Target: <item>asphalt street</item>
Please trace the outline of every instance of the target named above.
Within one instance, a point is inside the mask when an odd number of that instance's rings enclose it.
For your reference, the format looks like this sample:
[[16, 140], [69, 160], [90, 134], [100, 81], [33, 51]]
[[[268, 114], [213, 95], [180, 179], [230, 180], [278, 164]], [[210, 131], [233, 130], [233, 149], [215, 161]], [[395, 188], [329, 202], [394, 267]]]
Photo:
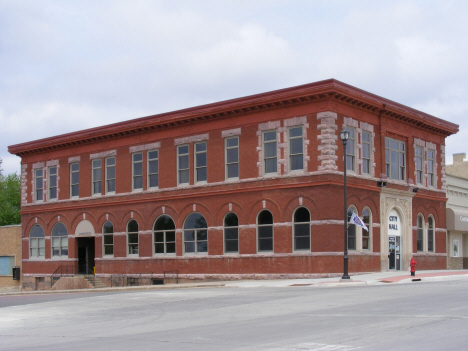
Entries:
[[468, 327], [468, 278], [455, 278], [450, 280], [361, 286], [344, 285], [338, 286], [230, 287], [111, 292], [13, 296], [0, 296], [0, 350], [246, 350], [455, 350], [465, 349], [468, 339], [466, 331]]

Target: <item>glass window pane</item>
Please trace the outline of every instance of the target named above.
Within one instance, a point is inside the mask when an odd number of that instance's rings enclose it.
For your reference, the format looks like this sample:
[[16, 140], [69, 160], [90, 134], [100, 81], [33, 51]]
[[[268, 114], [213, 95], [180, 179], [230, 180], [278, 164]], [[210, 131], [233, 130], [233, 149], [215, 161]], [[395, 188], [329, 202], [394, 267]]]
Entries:
[[199, 144], [195, 144], [195, 151], [197, 152], [206, 151], [207, 145], [206, 143], [197, 143]]
[[290, 138], [295, 137], [301, 137], [302, 135], [302, 127], [296, 127], [294, 128], [290, 128], [289, 131], [289, 136]]
[[272, 251], [273, 249], [273, 243], [272, 239], [260, 239], [259, 242], [259, 251]]
[[141, 176], [137, 176], [139, 177], [134, 177], [134, 189], [139, 189], [143, 188], [143, 180]]
[[138, 222], [134, 220], [130, 220], [128, 223], [127, 230], [129, 232], [138, 232], [139, 228], [138, 226]]
[[156, 150], [152, 151], [149, 151], [148, 153], [148, 157], [149, 159], [153, 159], [158, 158], [158, 151]]
[[142, 171], [143, 165], [142, 163], [135, 163], [133, 166], [133, 172], [134, 176], [138, 176], [142, 175]]
[[293, 154], [302, 154], [303, 152], [303, 139], [301, 138], [296, 139], [290, 140], [290, 153]]
[[164, 244], [162, 243], [157, 243], [159, 244], [155, 244], [155, 253], [164, 253]]
[[108, 167], [107, 170], [107, 179], [114, 179], [115, 177], [115, 167]]
[[196, 170], [197, 174], [197, 181], [206, 181], [207, 179], [207, 169], [206, 167], [204, 168], [200, 168]]
[[185, 146], [179, 146], [178, 149], [178, 153], [179, 155], [186, 154], [190, 151], [189, 150], [188, 145], [183, 145]]
[[208, 243], [206, 242], [198, 242], [197, 245], [197, 252], [201, 253], [202, 252], [207, 252]]
[[224, 221], [224, 225], [227, 227], [233, 227], [233, 226], [237, 227], [238, 225], [238, 218], [236, 214], [231, 212], [226, 215]]
[[166, 253], [174, 253], [176, 252], [175, 243], [170, 243], [166, 244]]
[[101, 160], [99, 159], [95, 160], [93, 160], [92, 163], [92, 167], [95, 168], [100, 168], [101, 166]]
[[270, 238], [272, 238], [273, 234], [273, 230], [272, 226], [259, 226], [258, 229], [258, 235], [259, 239]]
[[236, 240], [230, 240], [225, 242], [225, 252], [238, 252], [238, 241]]
[[143, 160], [143, 156], [142, 153], [135, 153], [137, 154], [133, 154], [133, 162], [138, 162]]
[[195, 242], [185, 242], [185, 252], [191, 253], [195, 252]]
[[166, 215], [161, 215], [157, 220], [154, 227], [154, 230], [166, 230], [175, 229], [175, 225], [173, 221], [170, 217]]
[[202, 153], [200, 154], [196, 154], [196, 167], [205, 167], [207, 164], [207, 157], [206, 153]]
[[138, 242], [138, 234], [128, 234], [128, 242], [131, 244], [137, 244]]
[[72, 164], [71, 166], [71, 170], [75, 172], [75, 171], [79, 171], [79, 164]]
[[158, 173], [158, 160], [154, 160], [149, 162], [149, 173], [154, 174], [154, 173]]
[[298, 250], [305, 250], [305, 249], [309, 250], [310, 248], [310, 238], [308, 237], [296, 237], [295, 240], [295, 249]]
[[269, 224], [273, 224], [273, 217], [270, 211], [265, 210], [261, 212], [260, 213], [258, 217], [258, 224], [260, 225]]
[[50, 188], [50, 198], [52, 199], [56, 199], [57, 197], [57, 188]]
[[166, 242], [175, 242], [175, 231], [169, 231], [167, 232], [166, 233]]
[[227, 162], [230, 163], [234, 163], [239, 161], [238, 154], [238, 149], [236, 148], [234, 149], [229, 149], [226, 151], [227, 155]]
[[93, 172], [93, 180], [96, 181], [100, 181], [101, 179], [101, 169], [94, 169]]
[[193, 230], [184, 230], [184, 240], [187, 241], [195, 241], [195, 231]]
[[77, 184], [79, 181], [79, 173], [72, 173], [71, 177], [71, 181], [73, 184]]
[[269, 132], [265, 132], [264, 135], [264, 141], [269, 141], [276, 140], [276, 131], [271, 131]]
[[230, 138], [228, 139], [227, 139], [226, 143], [227, 147], [234, 147], [238, 146], [238, 138]]
[[184, 229], [193, 229], [204, 228], [208, 228], [207, 225], [206, 221], [204, 217], [198, 213], [192, 213], [186, 220], [184, 225]]
[[164, 242], [164, 232], [156, 232], [155, 235], [155, 242]]
[[183, 170], [185, 171], [179, 171], [179, 178], [180, 178], [179, 182], [182, 183], [189, 183], [189, 171], [187, 170]]
[[152, 175], [150, 175], [149, 178], [149, 187], [158, 187], [158, 175], [156, 174]]
[[197, 233], [197, 241], [206, 241], [207, 239], [207, 230], [198, 230]]
[[109, 180], [107, 183], [107, 191], [110, 192], [115, 192], [115, 180]]
[[265, 149], [264, 154], [265, 157], [276, 157], [277, 153], [277, 151], [276, 142], [272, 142], [274, 143], [269, 143], [264, 145]]
[[308, 210], [306, 208], [302, 207], [296, 210], [294, 214], [294, 222], [309, 222], [310, 220], [310, 214]]
[[104, 235], [104, 244], [107, 245], [112, 245], [113, 243], [113, 235]]
[[188, 156], [179, 156], [179, 169], [188, 169], [189, 167], [189, 160]]
[[104, 254], [107, 255], [113, 255], [113, 246], [105, 246], [104, 249]]
[[277, 172], [277, 162], [276, 158], [271, 158], [273, 159], [269, 159], [265, 160], [265, 173], [273, 173]]
[[237, 163], [235, 164], [231, 164], [227, 165], [228, 174], [228, 178], [238, 178], [239, 176], [238, 164]]
[[237, 240], [238, 238], [238, 229], [236, 228], [225, 228], [224, 233], [225, 231], [225, 239], [228, 240]]

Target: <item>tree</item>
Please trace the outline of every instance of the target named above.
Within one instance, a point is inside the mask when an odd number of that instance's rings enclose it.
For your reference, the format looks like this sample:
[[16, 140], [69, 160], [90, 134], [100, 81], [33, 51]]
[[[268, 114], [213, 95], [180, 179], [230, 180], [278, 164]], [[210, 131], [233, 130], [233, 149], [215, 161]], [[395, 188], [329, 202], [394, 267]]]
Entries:
[[3, 169], [1, 167], [3, 161], [0, 157], [0, 177], [2, 174]]
[[0, 226], [16, 224], [21, 224], [20, 208], [21, 210], [21, 191], [20, 178], [15, 172], [6, 176], [0, 174]]

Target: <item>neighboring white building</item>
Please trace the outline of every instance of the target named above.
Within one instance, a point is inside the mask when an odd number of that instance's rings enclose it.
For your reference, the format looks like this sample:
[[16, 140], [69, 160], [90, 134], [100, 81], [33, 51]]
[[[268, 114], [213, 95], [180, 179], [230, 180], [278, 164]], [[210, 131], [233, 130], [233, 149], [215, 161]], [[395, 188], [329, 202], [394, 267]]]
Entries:
[[466, 153], [453, 154], [454, 164], [446, 166], [446, 187], [448, 200], [446, 205], [447, 245], [447, 269], [468, 269], [468, 161], [465, 161]]

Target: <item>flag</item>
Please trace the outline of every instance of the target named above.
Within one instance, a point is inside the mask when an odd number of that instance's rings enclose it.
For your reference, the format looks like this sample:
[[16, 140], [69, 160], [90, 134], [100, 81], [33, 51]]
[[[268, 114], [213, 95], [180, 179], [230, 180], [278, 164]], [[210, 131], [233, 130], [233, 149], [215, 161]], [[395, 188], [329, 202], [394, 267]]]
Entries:
[[357, 214], [353, 212], [353, 213], [350, 219], [349, 223], [357, 225], [361, 227], [367, 231], [368, 231], [368, 229], [364, 223], [360, 218], [360, 217], [356, 215]]

